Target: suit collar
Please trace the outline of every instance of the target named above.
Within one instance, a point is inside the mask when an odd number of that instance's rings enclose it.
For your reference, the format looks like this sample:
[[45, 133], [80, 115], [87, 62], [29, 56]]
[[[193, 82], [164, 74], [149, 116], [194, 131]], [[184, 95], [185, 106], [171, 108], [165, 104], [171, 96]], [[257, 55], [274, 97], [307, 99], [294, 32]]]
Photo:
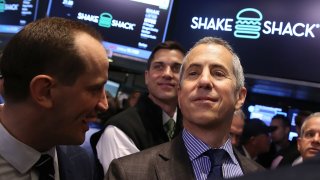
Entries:
[[177, 137], [172, 140], [172, 141], [165, 144], [163, 149], [158, 154], [159, 158], [157, 158], [155, 164], [155, 168], [156, 172], [160, 179], [166, 180], [167, 179], [191, 179], [189, 178], [195, 179], [194, 173], [193, 172], [192, 165], [183, 142], [182, 136], [181, 132]]

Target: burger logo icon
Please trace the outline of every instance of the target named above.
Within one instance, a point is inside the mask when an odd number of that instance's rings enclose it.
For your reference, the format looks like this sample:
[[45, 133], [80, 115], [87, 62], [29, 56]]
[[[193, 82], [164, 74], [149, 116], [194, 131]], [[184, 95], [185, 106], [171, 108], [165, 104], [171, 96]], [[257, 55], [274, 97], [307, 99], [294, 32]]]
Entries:
[[241, 10], [237, 13], [236, 18], [237, 19], [235, 27], [234, 36], [238, 38], [257, 39], [260, 37], [261, 23], [260, 21], [263, 19], [263, 15], [262, 14], [259, 10], [252, 8], [246, 8]]

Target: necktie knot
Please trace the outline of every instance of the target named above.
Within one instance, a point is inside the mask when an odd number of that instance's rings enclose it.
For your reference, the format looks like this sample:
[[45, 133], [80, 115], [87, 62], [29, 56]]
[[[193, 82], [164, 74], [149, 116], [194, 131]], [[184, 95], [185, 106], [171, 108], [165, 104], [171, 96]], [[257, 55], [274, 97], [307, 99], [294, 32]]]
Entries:
[[174, 120], [170, 118], [165, 124], [164, 127], [165, 130], [170, 141], [173, 137], [175, 128], [175, 122]]
[[41, 155], [40, 159], [35, 163], [34, 167], [39, 173], [39, 180], [54, 180], [54, 170], [53, 159], [50, 155], [46, 154], [42, 154], [44, 155]]
[[223, 178], [222, 171], [222, 165], [226, 159], [227, 155], [227, 153], [225, 150], [221, 149], [209, 149], [205, 154], [210, 157], [211, 166], [210, 171], [207, 177], [208, 180], [211, 179], [218, 179]]

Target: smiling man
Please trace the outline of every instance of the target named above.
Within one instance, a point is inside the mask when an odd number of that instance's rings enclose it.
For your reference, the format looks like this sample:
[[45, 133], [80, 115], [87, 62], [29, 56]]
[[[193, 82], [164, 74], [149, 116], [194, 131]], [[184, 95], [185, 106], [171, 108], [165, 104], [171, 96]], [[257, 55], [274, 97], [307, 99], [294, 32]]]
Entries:
[[4, 96], [5, 103], [0, 114], [0, 179], [25, 180], [23, 179], [56, 180], [89, 180], [94, 178], [92, 162], [84, 150], [77, 146], [60, 146], [63, 145], [81, 145], [85, 138], [85, 133], [88, 129], [88, 123], [96, 120], [98, 111], [106, 110], [108, 105], [104, 89], [108, 76], [108, 64], [106, 51], [102, 45], [100, 35], [92, 28], [82, 23], [60, 18], [45, 18], [29, 24], [13, 37], [4, 50], [0, 65], [3, 85], [2, 95]]
[[246, 89], [244, 86], [244, 77], [242, 67], [239, 59], [227, 42], [219, 38], [207, 37], [197, 42], [193, 48], [189, 51], [184, 60], [180, 72], [180, 80], [178, 92], [178, 100], [183, 116], [183, 124], [184, 128], [183, 132], [172, 141], [130, 156], [114, 160], [111, 164], [107, 175], [107, 179], [157, 179], [165, 180], [176, 179], [193, 179], [202, 180], [214, 178], [229, 178], [243, 175], [255, 171], [264, 169], [261, 166], [239, 154], [232, 146], [229, 132], [234, 112], [236, 109], [240, 109], [244, 102], [246, 95]]
[[110, 163], [113, 159], [128, 155], [166, 142], [170, 140], [178, 134], [182, 128], [182, 121], [181, 114], [178, 108], [177, 92], [179, 81], [179, 71], [184, 55], [184, 50], [177, 42], [171, 41], [167, 41], [157, 45], [150, 55], [145, 73], [145, 83], [148, 89], [148, 94], [141, 95], [137, 104], [135, 107], [131, 107], [109, 119], [104, 130], [92, 136], [91, 141], [93, 142], [98, 140], [97, 145], [93, 144], [97, 151], [97, 157], [103, 168], [104, 174], [106, 174]]

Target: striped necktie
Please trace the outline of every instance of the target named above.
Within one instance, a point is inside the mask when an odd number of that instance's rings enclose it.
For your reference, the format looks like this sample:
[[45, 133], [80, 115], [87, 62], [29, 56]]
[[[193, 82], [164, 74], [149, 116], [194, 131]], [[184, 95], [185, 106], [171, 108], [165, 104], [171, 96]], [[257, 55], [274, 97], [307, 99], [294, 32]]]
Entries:
[[36, 163], [34, 166], [34, 168], [38, 171], [39, 175], [39, 180], [53, 180], [55, 179], [54, 175], [55, 171], [54, 170], [53, 159], [50, 155], [46, 154], [42, 154], [40, 158]]
[[164, 131], [165, 130], [170, 141], [173, 137], [175, 128], [175, 121], [171, 118], [165, 123], [164, 127]]

